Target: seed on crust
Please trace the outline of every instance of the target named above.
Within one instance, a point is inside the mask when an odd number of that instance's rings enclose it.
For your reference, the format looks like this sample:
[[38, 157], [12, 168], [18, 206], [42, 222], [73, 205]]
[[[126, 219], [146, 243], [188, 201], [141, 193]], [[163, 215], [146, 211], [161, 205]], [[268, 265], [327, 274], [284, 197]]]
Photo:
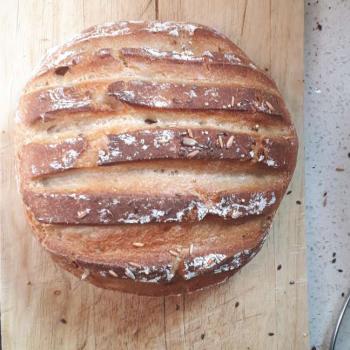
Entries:
[[109, 270], [108, 272], [111, 276], [116, 277], [120, 277], [117, 275], [118, 274], [113, 271], [113, 270]]
[[157, 123], [157, 120], [152, 119], [148, 118], [144, 120], [146, 124], [153, 124]]
[[199, 150], [195, 150], [193, 151], [188, 154], [187, 153], [187, 158], [192, 158], [196, 156], [199, 152]]
[[84, 269], [84, 271], [82, 275], [81, 276], [81, 280], [85, 280], [89, 275], [90, 274], [90, 270], [88, 269]]
[[218, 138], [221, 149], [222, 148], [224, 148], [223, 139], [222, 141], [222, 137], [220, 134]]
[[195, 245], [191, 244], [189, 250], [189, 254], [192, 255], [194, 246]]
[[197, 143], [198, 142], [194, 139], [189, 137], [184, 137], [182, 140], [182, 144], [186, 146], [195, 146]]
[[270, 111], [274, 111], [274, 107], [272, 105], [269, 101], [265, 101], [266, 104], [270, 110]]
[[193, 134], [191, 129], [187, 129], [188, 134], [190, 138], [193, 138]]
[[231, 135], [227, 142], [226, 147], [229, 148], [231, 147], [233, 143], [234, 137], [235, 136]]
[[134, 274], [130, 269], [126, 267], [125, 270], [125, 275], [130, 278], [134, 280], [136, 279], [136, 278]]
[[78, 219], [81, 219], [85, 217], [89, 214], [91, 210], [90, 209], [86, 209], [84, 210], [78, 211], [77, 214]]
[[233, 95], [231, 98], [231, 106], [233, 107], [235, 102], [235, 98]]
[[177, 252], [173, 250], [169, 250], [169, 253], [174, 256], [177, 257], [179, 255], [178, 252]]
[[63, 76], [68, 72], [69, 68], [68, 66], [59, 66], [61, 67], [57, 67], [54, 72], [55, 72], [55, 74], [62, 76]]
[[139, 264], [132, 262], [127, 263], [131, 266], [138, 268], [141, 268], [141, 264], [140, 266]]
[[144, 243], [138, 242], [134, 242], [132, 243], [134, 247], [144, 247]]

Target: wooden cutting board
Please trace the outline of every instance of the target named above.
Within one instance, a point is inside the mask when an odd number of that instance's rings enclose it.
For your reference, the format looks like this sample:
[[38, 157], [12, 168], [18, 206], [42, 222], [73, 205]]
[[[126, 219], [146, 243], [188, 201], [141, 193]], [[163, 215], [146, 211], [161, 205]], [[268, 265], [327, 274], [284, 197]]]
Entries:
[[[152, 0], [148, 1], [86, 0], [19, 0], [2, 2], [0, 28], [2, 49], [0, 78], [1, 88], [1, 251], [1, 321], [3, 350], [78, 349], [252, 349], [308, 349], [308, 339], [303, 192], [303, 0], [297, 0]], [[16, 102], [21, 89], [46, 49], [61, 42], [90, 25], [121, 19], [150, 19], [192, 21], [210, 25], [224, 32], [276, 80], [295, 121], [300, 139], [300, 157], [291, 188], [292, 193], [284, 199], [267, 242], [258, 256], [225, 284], [191, 295], [161, 298], [139, 297], [98, 289], [74, 278], [56, 267], [32, 236], [24, 218], [21, 203], [16, 189], [12, 140]]]

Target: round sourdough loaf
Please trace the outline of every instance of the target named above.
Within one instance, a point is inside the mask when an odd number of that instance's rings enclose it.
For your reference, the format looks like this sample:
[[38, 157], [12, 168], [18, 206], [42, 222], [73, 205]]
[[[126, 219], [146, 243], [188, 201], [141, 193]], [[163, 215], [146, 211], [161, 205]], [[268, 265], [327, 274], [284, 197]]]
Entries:
[[297, 149], [297, 136], [284, 102], [274, 82], [260, 69], [231, 41], [213, 29], [197, 24], [166, 22], [135, 22], [131, 21], [98, 25], [88, 29], [65, 44], [50, 51], [24, 89], [18, 109], [16, 138], [20, 187], [30, 224], [42, 245], [65, 270], [100, 287], [145, 295], [167, 295], [193, 291], [225, 280], [253, 257], [260, 249], [295, 168]]

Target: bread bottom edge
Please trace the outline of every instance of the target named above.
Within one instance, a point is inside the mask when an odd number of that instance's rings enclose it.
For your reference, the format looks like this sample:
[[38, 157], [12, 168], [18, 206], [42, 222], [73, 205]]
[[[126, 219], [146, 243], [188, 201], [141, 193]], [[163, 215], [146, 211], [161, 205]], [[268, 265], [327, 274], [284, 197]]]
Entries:
[[214, 271], [209, 271], [204, 274], [200, 275], [188, 280], [178, 277], [168, 283], [151, 283], [135, 281], [131, 279], [127, 279], [106, 275], [108, 276], [103, 276], [96, 270], [86, 270], [82, 267], [64, 257], [50, 253], [53, 260], [56, 263], [62, 268], [80, 279], [90, 283], [96, 287], [111, 290], [142, 296], [156, 297], [165, 296], [173, 296], [185, 294], [191, 294], [213, 286], [225, 283], [228, 279], [230, 277], [240, 270], [252, 257], [246, 260], [242, 265], [235, 269], [218, 273], [214, 273]]

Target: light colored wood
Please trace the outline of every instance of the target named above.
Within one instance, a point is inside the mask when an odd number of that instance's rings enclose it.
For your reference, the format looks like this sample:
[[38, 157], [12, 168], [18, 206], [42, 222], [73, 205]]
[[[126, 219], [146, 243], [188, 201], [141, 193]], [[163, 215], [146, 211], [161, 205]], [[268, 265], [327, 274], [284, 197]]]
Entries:
[[[0, 37], [4, 50], [0, 57], [1, 117], [1, 319], [3, 350], [42, 349], [214, 349], [308, 349], [308, 338], [303, 204], [298, 206], [295, 200], [303, 200], [303, 115], [303, 0], [162, 0], [156, 1], [76, 0], [30, 0], [4, 1], [0, 15]], [[11, 136], [17, 99], [21, 88], [46, 49], [62, 42], [75, 33], [93, 24], [122, 19], [154, 19], [157, 15], [162, 21], [167, 19], [198, 22], [216, 27], [241, 46], [256, 63], [269, 71], [278, 84], [286, 100], [297, 126], [300, 142], [300, 155], [297, 170], [291, 186], [293, 193], [285, 198], [275, 220], [272, 232], [259, 255], [225, 284], [189, 296], [158, 298], [147, 298], [100, 290], [74, 278], [56, 267], [31, 236], [23, 215], [14, 175], [14, 158]], [[279, 263], [283, 268], [277, 270]]]

